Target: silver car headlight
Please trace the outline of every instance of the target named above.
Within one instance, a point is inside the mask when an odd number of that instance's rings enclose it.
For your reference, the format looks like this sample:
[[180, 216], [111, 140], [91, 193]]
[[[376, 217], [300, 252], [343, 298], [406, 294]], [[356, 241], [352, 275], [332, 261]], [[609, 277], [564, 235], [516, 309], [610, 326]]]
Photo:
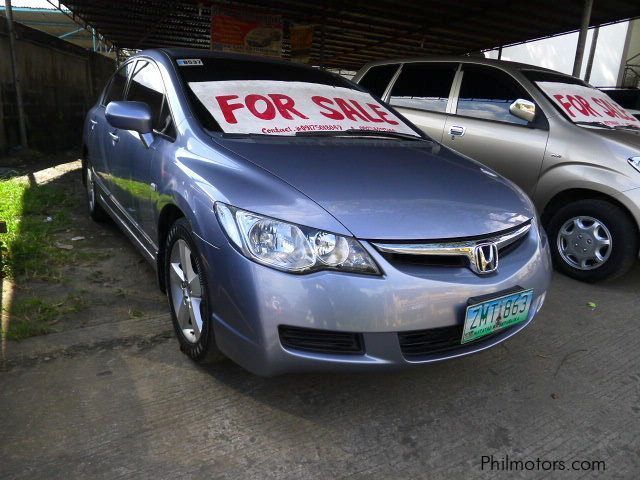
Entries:
[[355, 238], [342, 236], [334, 233], [293, 224], [240, 209], [217, 201], [214, 207], [221, 225], [232, 242], [249, 258], [257, 262], [283, 271], [295, 273], [307, 273], [320, 270], [334, 270], [365, 274], [380, 275], [380, 270], [371, 256]]
[[628, 163], [633, 167], [639, 172], [640, 172], [640, 156], [636, 156], [628, 158]]

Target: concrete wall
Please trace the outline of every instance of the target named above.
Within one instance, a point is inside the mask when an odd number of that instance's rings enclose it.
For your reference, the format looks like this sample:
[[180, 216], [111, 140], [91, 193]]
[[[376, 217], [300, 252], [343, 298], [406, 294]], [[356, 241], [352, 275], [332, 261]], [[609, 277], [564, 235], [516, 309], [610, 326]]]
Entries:
[[[33, 149], [49, 152], [70, 148], [80, 144], [84, 116], [89, 107], [93, 104], [115, 67], [115, 62], [107, 57], [81, 48], [37, 30], [15, 23], [17, 39], [17, 56], [26, 115], [29, 145]], [[0, 155], [5, 154], [19, 142], [16, 102], [10, 60], [9, 42], [5, 17], [0, 17]]]

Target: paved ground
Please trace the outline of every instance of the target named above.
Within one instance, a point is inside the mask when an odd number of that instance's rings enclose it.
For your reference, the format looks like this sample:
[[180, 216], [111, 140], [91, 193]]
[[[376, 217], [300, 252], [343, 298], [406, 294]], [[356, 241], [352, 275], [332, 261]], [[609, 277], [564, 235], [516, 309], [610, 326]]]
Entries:
[[[534, 326], [499, 347], [472, 357], [395, 374], [343, 375], [303, 375], [264, 379], [253, 376], [228, 362], [206, 369], [195, 366], [179, 353], [175, 339], [169, 334], [167, 317], [144, 318], [73, 331], [25, 341], [19, 347], [9, 344], [9, 364], [0, 377], [0, 478], [15, 478], [341, 478], [547, 478], [549, 471], [498, 472], [480, 468], [483, 455], [499, 460], [563, 461], [566, 470], [555, 475], [559, 478], [640, 478], [640, 351], [638, 341], [640, 267], [630, 275], [614, 284], [587, 286], [557, 275], [546, 306]], [[605, 461], [606, 472], [569, 472], [572, 460]]]

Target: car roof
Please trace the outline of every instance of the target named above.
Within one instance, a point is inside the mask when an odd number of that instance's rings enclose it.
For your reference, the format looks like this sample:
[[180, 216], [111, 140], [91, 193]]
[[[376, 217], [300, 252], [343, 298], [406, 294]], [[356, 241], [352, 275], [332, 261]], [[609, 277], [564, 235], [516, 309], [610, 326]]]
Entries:
[[640, 92], [640, 88], [636, 87], [630, 87], [632, 86], [627, 87], [619, 86], [620, 87], [612, 86], [600, 86], [602, 87], [597, 87], [598, 89], [603, 90], [612, 90], [624, 92]]
[[209, 58], [232, 59], [267, 63], [277, 65], [290, 65], [298, 66], [302, 68], [312, 68], [310, 66], [273, 57], [255, 56], [239, 53], [215, 51], [195, 48], [161, 48], [157, 49], [146, 49], [139, 52], [134, 56], [143, 55], [154, 56], [154, 54], [163, 54], [174, 59], [179, 58]]
[[363, 66], [361, 70], [365, 70], [374, 66], [403, 63], [412, 63], [431, 62], [438, 63], [451, 62], [467, 64], [475, 64], [493, 66], [506, 70], [533, 70], [570, 76], [566, 74], [546, 68], [524, 63], [486, 58], [477, 56], [426, 56], [424, 57], [407, 57], [371, 62]]

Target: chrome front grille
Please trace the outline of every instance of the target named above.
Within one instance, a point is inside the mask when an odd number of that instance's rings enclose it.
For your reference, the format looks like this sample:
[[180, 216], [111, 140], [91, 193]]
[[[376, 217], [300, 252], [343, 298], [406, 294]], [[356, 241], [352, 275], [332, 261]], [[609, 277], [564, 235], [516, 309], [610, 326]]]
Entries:
[[[531, 230], [531, 220], [515, 228], [494, 235], [466, 240], [460, 240], [406, 243], [372, 242], [373, 246], [382, 254], [401, 260], [445, 266], [466, 266], [479, 275], [493, 272], [498, 268], [499, 257], [507, 254], [519, 241], [524, 239]], [[497, 254], [491, 269], [483, 268], [483, 263], [487, 263], [482, 249], [487, 245], [494, 246]]]

